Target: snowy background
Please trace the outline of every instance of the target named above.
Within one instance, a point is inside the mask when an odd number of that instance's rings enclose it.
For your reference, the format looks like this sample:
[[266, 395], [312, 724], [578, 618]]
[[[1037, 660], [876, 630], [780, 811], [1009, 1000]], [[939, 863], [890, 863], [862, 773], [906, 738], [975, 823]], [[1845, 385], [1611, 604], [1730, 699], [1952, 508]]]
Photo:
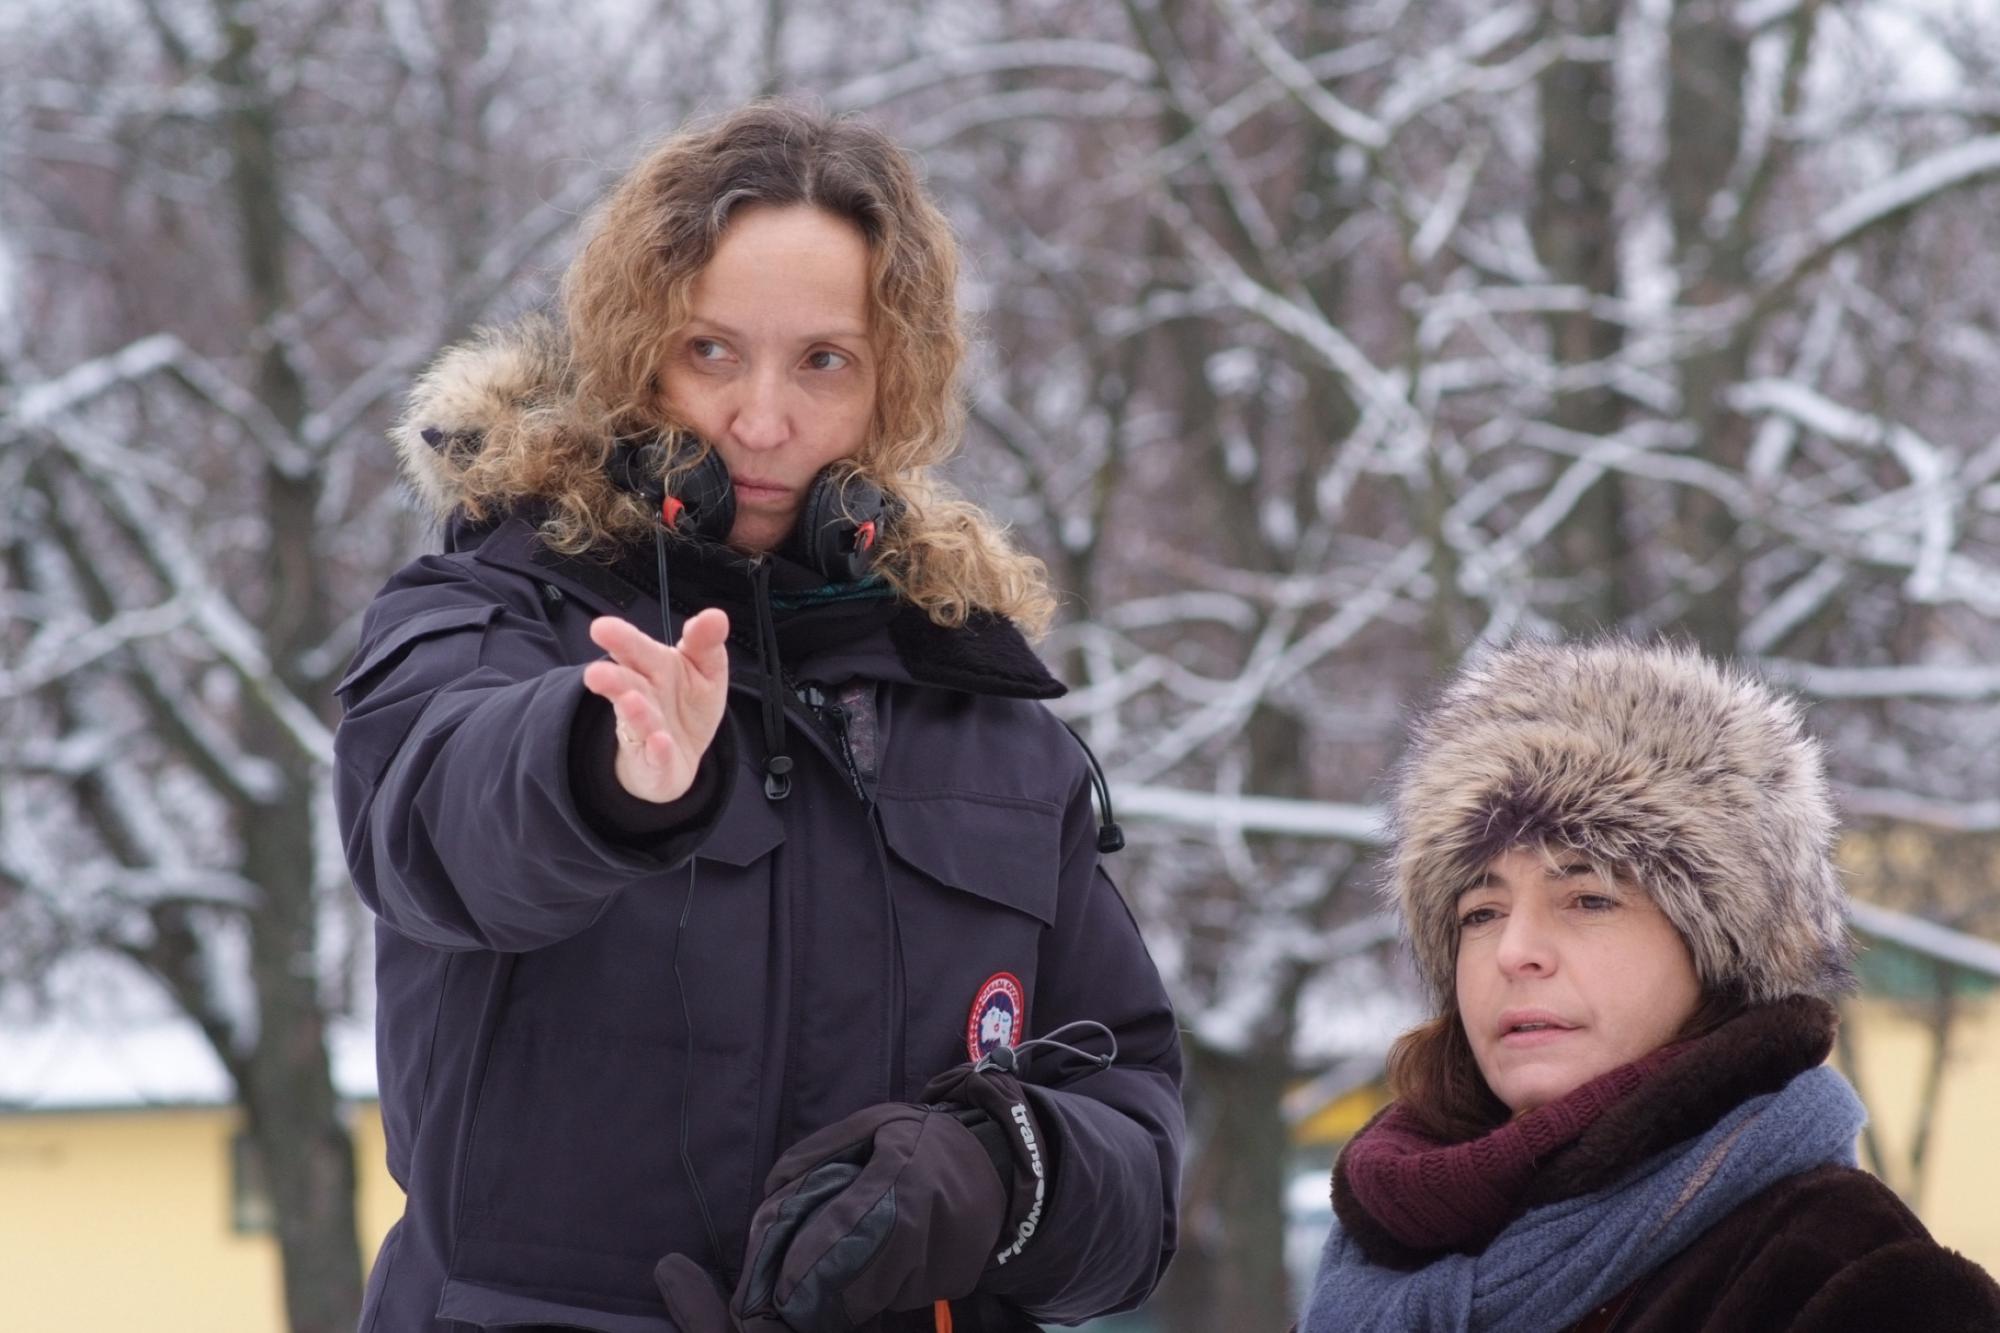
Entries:
[[330, 696], [370, 594], [426, 537], [396, 488], [384, 430], [408, 381], [445, 342], [545, 303], [587, 206], [648, 135], [765, 90], [805, 94], [880, 118], [916, 150], [963, 238], [981, 343], [962, 481], [1047, 558], [1068, 602], [1045, 652], [1075, 690], [1060, 706], [1105, 760], [1134, 846], [1114, 864], [1184, 1011], [1192, 1064], [1187, 1244], [1157, 1308], [1170, 1329], [1284, 1327], [1285, 1089], [1338, 1059], [1376, 1055], [1415, 1009], [1372, 896], [1374, 812], [1405, 708], [1473, 644], [1531, 630], [1669, 631], [1753, 661], [1806, 696], [1856, 828], [1904, 827], [1951, 849], [1952, 875], [1874, 885], [1894, 908], [2000, 937], [1990, 871], [2000, 798], [2000, 7], [1991, 0], [1356, 0], [952, 0], [811, 5], [660, 0], [13, 0], [0, 11], [0, 709], [0, 1098], [16, 1105], [231, 1095], [242, 1102], [282, 1209], [296, 1327], [354, 1297], [314, 1154], [339, 1151], [338, 1099], [368, 1088], [368, 938], [329, 826]]

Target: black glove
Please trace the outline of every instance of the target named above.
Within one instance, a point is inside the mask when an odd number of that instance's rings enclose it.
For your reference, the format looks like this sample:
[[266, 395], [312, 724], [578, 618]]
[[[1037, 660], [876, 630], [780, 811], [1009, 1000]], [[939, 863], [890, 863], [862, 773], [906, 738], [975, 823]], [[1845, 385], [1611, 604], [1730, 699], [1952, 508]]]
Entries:
[[676, 1333], [745, 1333], [744, 1326], [733, 1317], [724, 1300], [724, 1294], [715, 1279], [686, 1256], [676, 1253], [661, 1259], [655, 1267], [655, 1279]]
[[845, 1333], [889, 1310], [916, 1309], [969, 1295], [987, 1266], [1016, 1256], [1038, 1226], [1046, 1187], [1046, 1149], [1015, 1079], [966, 1064], [932, 1081], [923, 1094], [932, 1105], [886, 1104], [865, 1108], [799, 1142], [778, 1160], [766, 1180], [767, 1196], [750, 1223], [744, 1274], [726, 1308], [714, 1280], [684, 1256], [667, 1256], [655, 1271], [672, 1319], [688, 1333]]
[[925, 1102], [963, 1107], [958, 1116], [986, 1150], [1009, 1193], [1008, 1207], [994, 1264], [1003, 1265], [1018, 1257], [1037, 1231], [1052, 1184], [1053, 1164], [1051, 1149], [1015, 1075], [966, 1063], [936, 1077], [922, 1090]]

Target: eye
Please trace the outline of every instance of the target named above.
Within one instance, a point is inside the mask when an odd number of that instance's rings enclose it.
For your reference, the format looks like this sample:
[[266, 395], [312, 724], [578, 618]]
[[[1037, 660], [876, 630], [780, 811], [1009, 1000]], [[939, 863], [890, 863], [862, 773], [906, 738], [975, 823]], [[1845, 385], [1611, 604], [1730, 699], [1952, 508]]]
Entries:
[[845, 354], [829, 349], [821, 348], [807, 354], [806, 363], [812, 370], [827, 371], [839, 370], [851, 363]]
[[728, 355], [728, 350], [724, 344], [717, 339], [697, 336], [689, 341], [688, 348], [693, 357], [699, 361], [720, 361]]
[[1603, 912], [1613, 910], [1620, 905], [1617, 900], [1606, 895], [1586, 893], [1577, 895], [1572, 901], [1574, 905], [1588, 912]]
[[1462, 914], [1459, 923], [1461, 930], [1472, 929], [1499, 919], [1499, 912], [1493, 907], [1487, 906], [1473, 909]]

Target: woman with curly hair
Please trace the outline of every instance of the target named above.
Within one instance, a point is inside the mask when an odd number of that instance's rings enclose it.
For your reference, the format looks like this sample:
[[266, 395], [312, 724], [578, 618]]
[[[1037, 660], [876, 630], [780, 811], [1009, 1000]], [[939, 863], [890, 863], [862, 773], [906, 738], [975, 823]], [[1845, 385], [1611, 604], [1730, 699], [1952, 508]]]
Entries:
[[1890, 1329], [1959, 1333], [2000, 1328], [2000, 1291], [1977, 1266], [1938, 1245], [1888, 1188], [1854, 1166], [1863, 1109], [1848, 1083], [1827, 1066], [1850, 956], [1844, 898], [1831, 857], [1836, 824], [1818, 752], [1793, 705], [1756, 680], [1690, 650], [1613, 640], [1565, 646], [1530, 644], [1495, 652], [1463, 668], [1418, 725], [1393, 795], [1391, 889], [1437, 1017], [1402, 1037], [1390, 1053], [1391, 1104], [1343, 1149], [1332, 1178], [1336, 1219], [1302, 1325], [1307, 1333], [1487, 1331], [1849, 1333]]
[[961, 439], [961, 334], [953, 238], [898, 147], [866, 122], [761, 103], [669, 136], [619, 182], [594, 218], [564, 282], [560, 312], [450, 349], [420, 382], [395, 437], [408, 481], [444, 525], [443, 549], [397, 572], [367, 611], [336, 738], [339, 814], [357, 890], [378, 919], [378, 1056], [390, 1165], [409, 1201], [369, 1280], [364, 1329], [560, 1327], [662, 1333], [752, 1328], [998, 1330], [1078, 1320], [1144, 1300], [1173, 1250], [1181, 1116], [1176, 1028], [1158, 975], [1098, 858], [1117, 831], [1094, 814], [1088, 755], [1041, 702], [1062, 692], [1027, 644], [1053, 609], [1042, 566], [936, 476]]

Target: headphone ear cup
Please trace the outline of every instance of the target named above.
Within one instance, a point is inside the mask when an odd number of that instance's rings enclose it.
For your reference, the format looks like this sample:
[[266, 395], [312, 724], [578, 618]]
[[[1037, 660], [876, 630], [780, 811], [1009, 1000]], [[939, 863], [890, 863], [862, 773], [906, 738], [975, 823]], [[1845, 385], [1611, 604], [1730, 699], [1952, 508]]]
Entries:
[[715, 451], [691, 440], [689, 446], [702, 449], [701, 457], [690, 468], [672, 480], [673, 497], [684, 506], [676, 526], [680, 532], [695, 539], [715, 543], [725, 543], [733, 529], [736, 505], [733, 487], [726, 465]]
[[784, 553], [832, 583], [855, 582], [864, 576], [872, 565], [888, 503], [881, 490], [846, 469], [823, 468], [809, 487], [796, 524], [785, 545]]

